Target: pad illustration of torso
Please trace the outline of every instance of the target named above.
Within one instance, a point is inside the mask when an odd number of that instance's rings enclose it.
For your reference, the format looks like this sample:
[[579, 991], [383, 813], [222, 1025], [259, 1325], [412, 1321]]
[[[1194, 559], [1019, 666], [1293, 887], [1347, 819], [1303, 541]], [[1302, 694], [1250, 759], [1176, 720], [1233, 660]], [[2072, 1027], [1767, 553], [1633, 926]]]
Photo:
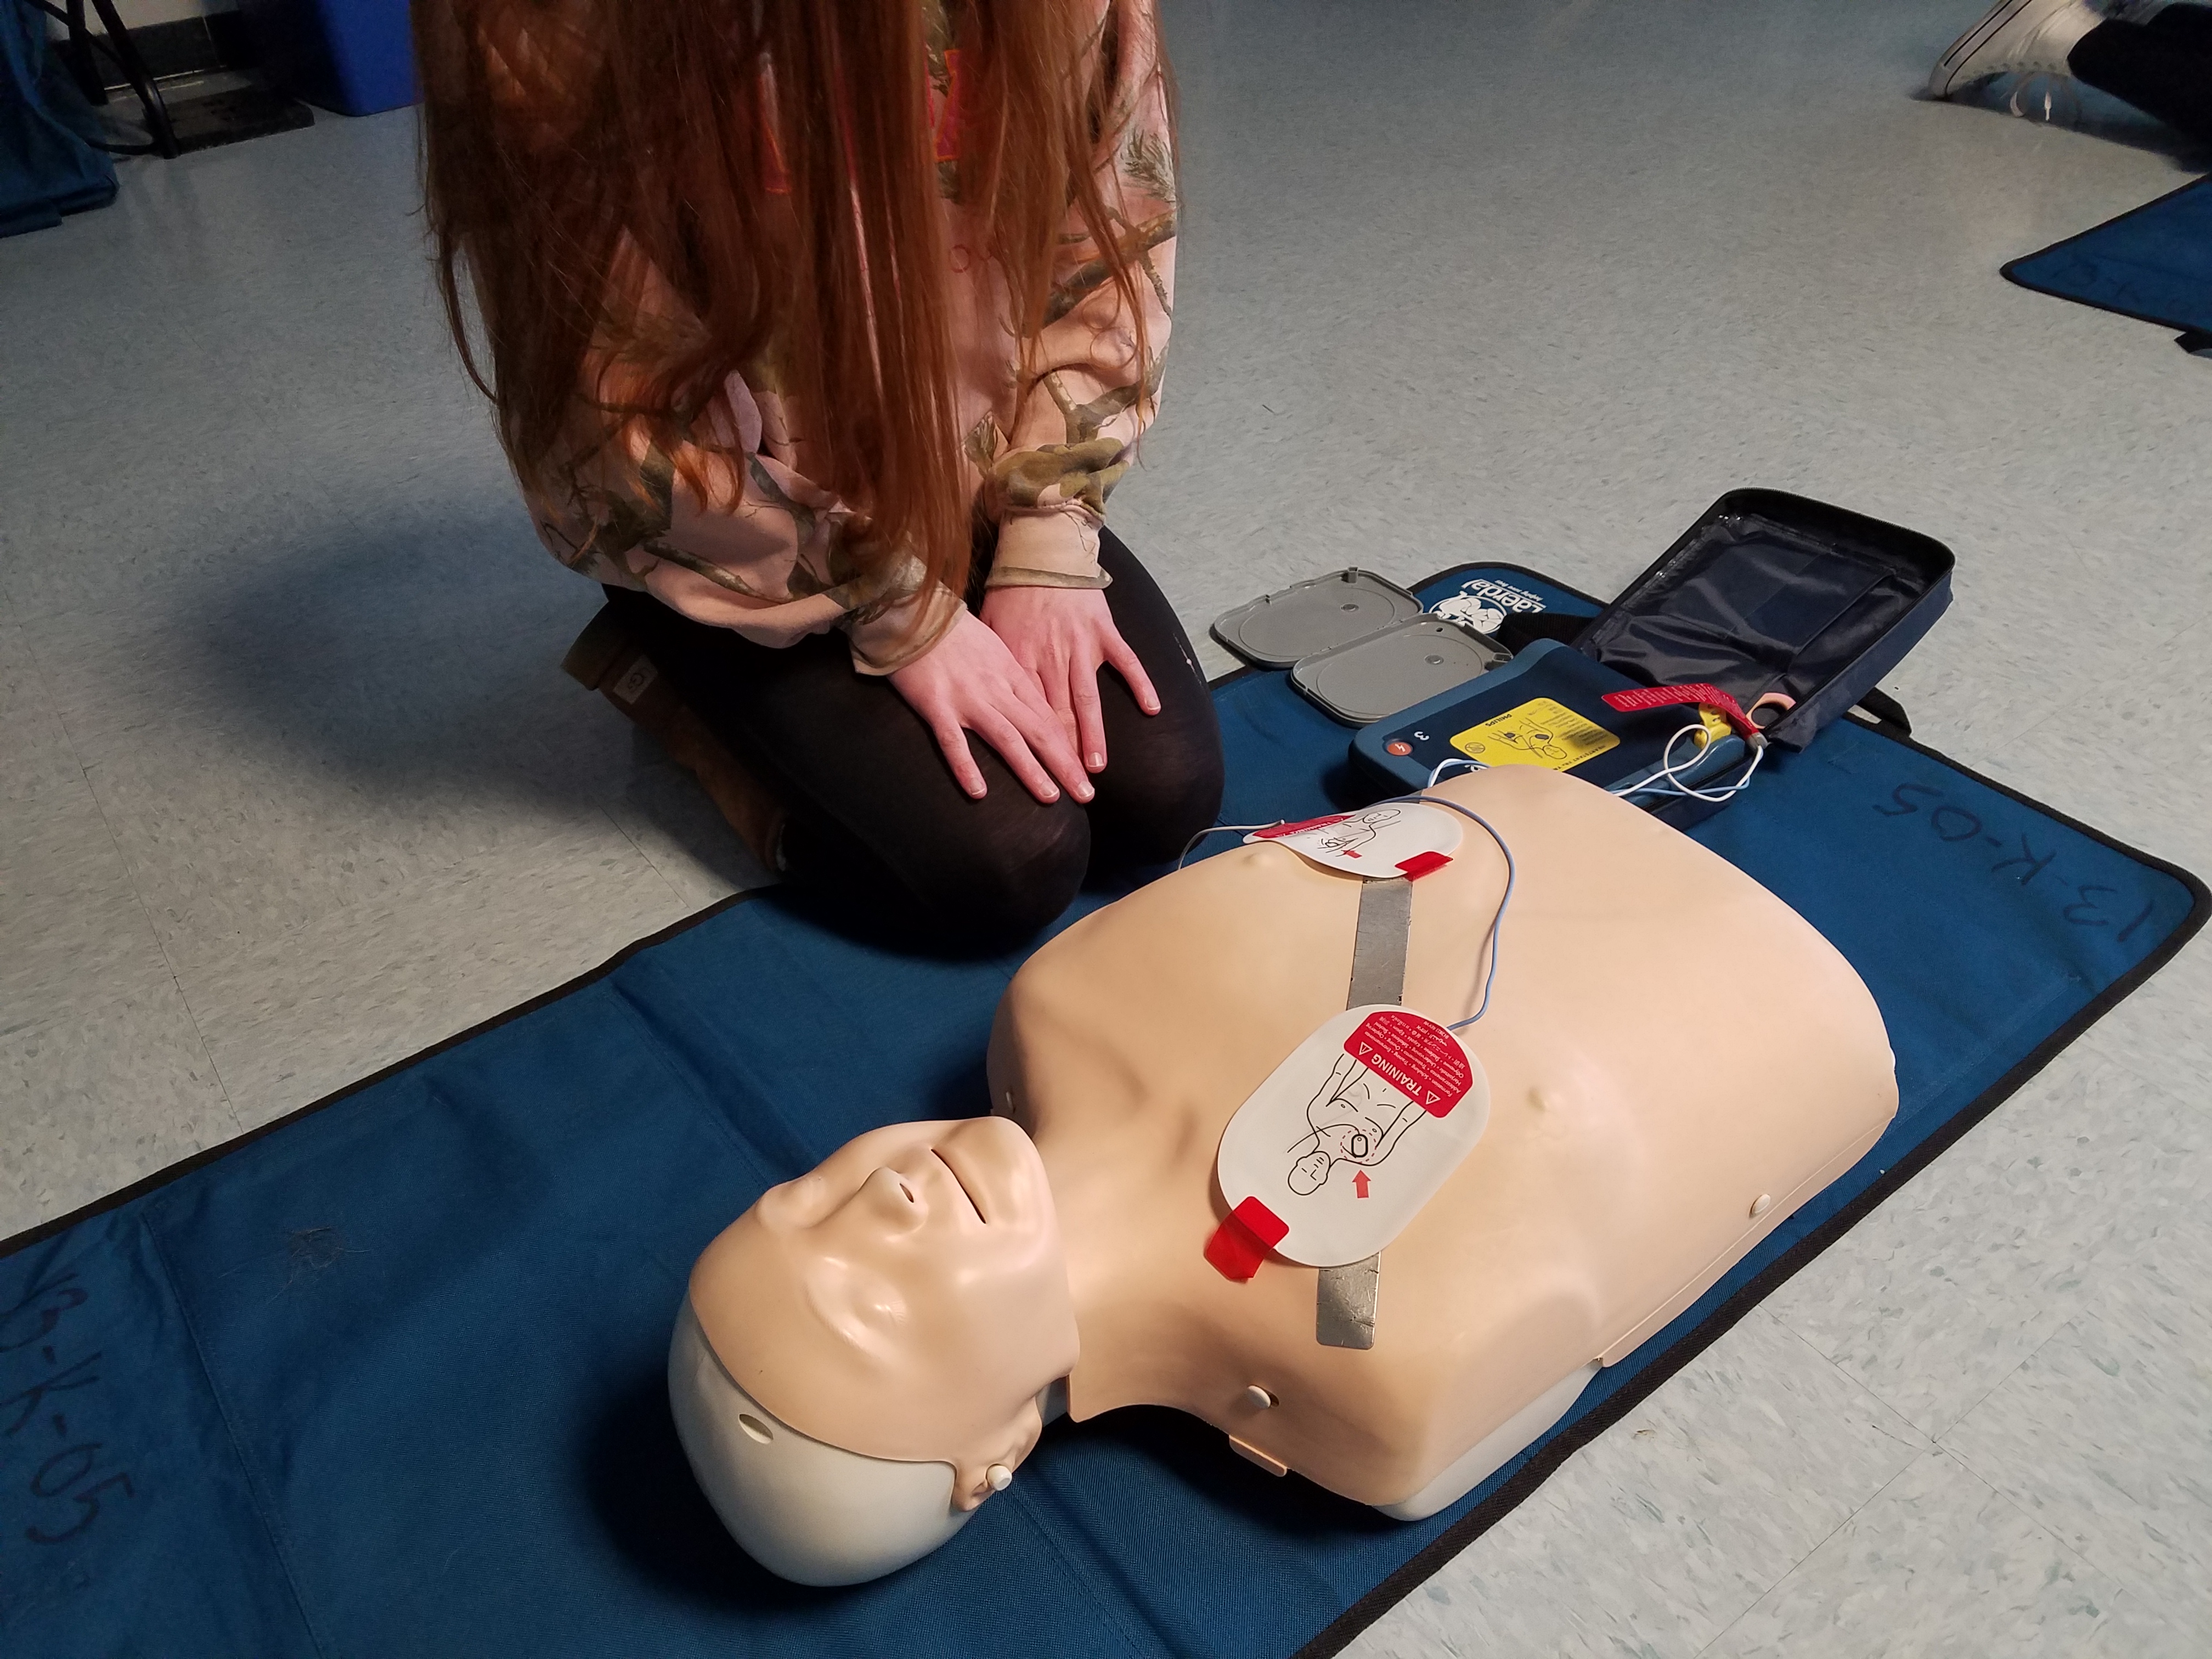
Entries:
[[1331, 1072], [1306, 1108], [1305, 1117], [1313, 1133], [1289, 1148], [1290, 1167], [1285, 1182], [1292, 1193], [1305, 1196], [1322, 1188], [1339, 1164], [1358, 1165], [1363, 1171], [1385, 1161], [1404, 1133], [1424, 1115], [1422, 1107], [1349, 1054], [1340, 1054], [1333, 1063]]

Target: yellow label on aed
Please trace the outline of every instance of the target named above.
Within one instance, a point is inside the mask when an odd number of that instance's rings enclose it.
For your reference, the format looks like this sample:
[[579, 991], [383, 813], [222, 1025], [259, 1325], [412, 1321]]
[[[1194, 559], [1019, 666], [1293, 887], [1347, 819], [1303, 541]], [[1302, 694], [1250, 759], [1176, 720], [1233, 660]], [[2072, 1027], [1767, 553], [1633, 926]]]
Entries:
[[1620, 745], [1617, 736], [1554, 700], [1540, 696], [1453, 736], [1450, 745], [1469, 757], [1487, 765], [1535, 765], [1563, 772]]

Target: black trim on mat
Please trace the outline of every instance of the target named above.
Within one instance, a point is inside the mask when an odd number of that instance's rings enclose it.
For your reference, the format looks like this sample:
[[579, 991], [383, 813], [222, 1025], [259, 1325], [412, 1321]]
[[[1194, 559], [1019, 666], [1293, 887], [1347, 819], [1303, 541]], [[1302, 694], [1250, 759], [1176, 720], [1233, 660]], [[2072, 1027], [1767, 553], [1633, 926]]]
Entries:
[[[1534, 1492], [1568, 1458], [1613, 1425], [1771, 1293], [1917, 1174], [2175, 956], [2212, 916], [2212, 890], [2191, 872], [2125, 844], [1877, 722], [1852, 719], [1858, 724], [2179, 882], [2192, 896], [2191, 908], [2155, 951], [2092, 1000], [1974, 1101], [1936, 1129], [1850, 1203], [1778, 1257], [1589, 1415], [1554, 1436], [1506, 1483], [1370, 1590], [1296, 1653], [1292, 1659], [1331, 1659], [1372, 1623]], [[240, 1136], [188, 1157], [100, 1200], [0, 1242], [1, 1261], [146, 1194], [260, 1139], [463, 1042], [532, 1013], [610, 975], [639, 952], [677, 937], [768, 890], [736, 893], [627, 946], [596, 968]], [[1472, 569], [1505, 569], [1534, 578], [1591, 605], [1602, 603], [1556, 579], [1519, 565], [1485, 561], [1456, 566], [1411, 585], [1419, 588]], [[1248, 665], [1209, 682], [1216, 689], [1261, 672]]]
[[2000, 276], [2027, 290], [2191, 335], [2200, 333], [2204, 329], [2204, 318], [2185, 321], [2109, 304], [2032, 281], [2018, 274], [2020, 267], [2157, 207], [2191, 190], [2212, 187], [2212, 177], [2193, 181], [2130, 210], [2033, 252], [2008, 261], [2000, 268]]
[[0, 1242], [0, 1261], [173, 1182], [298, 1121], [315, 1114], [396, 1074], [582, 989], [612, 973], [640, 952], [672, 939], [769, 890], [762, 887], [731, 894], [648, 936], [632, 941], [600, 964], [526, 1001], [447, 1037], [318, 1099], [229, 1139], [202, 1150], [67, 1214], [35, 1225]]

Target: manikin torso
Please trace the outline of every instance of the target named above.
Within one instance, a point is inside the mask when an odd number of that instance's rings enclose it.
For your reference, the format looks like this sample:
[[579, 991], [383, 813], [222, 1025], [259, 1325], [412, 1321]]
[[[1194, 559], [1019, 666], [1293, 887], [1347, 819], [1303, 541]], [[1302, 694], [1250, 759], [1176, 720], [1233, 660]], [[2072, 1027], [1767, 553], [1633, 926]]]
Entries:
[[[1050, 1178], [1080, 1341], [1067, 1399], [1076, 1419], [1140, 1402], [1176, 1407], [1224, 1429], [1246, 1449], [1363, 1503], [1399, 1504], [1577, 1367], [1619, 1358], [1682, 1309], [1771, 1228], [1861, 1157], [1894, 1114], [1893, 1059], [1871, 995], [1835, 950], [1783, 902], [1697, 843], [1592, 787], [1542, 769], [1515, 767], [1451, 781], [1437, 791], [1484, 815], [1512, 848], [1519, 872], [1488, 1012], [1461, 1034], [1488, 1076], [1491, 1118], [1481, 1141], [1382, 1255], [1373, 1346], [1325, 1346], [1315, 1338], [1316, 1270], [1271, 1258], [1248, 1283], [1224, 1279], [1202, 1253], [1226, 1208], [1212, 1167], [1227, 1121], [1284, 1056], [1346, 1003], [1361, 878], [1322, 869], [1279, 845], [1243, 846], [1163, 879], [1076, 924], [1032, 957], [1003, 1000], [990, 1054], [994, 1105], [1030, 1132]], [[1407, 1007], [1448, 1023], [1472, 1012], [1480, 996], [1481, 945], [1505, 884], [1504, 860], [1473, 825], [1450, 865], [1416, 882], [1403, 999]]]

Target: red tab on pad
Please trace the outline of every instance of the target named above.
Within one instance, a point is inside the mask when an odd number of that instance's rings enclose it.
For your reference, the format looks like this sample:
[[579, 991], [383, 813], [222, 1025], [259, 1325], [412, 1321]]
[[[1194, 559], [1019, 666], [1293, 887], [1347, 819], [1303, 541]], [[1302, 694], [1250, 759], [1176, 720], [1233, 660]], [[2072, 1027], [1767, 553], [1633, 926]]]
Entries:
[[1220, 1223], [1205, 1246], [1205, 1259], [1226, 1278], [1242, 1283], [1254, 1277], [1270, 1248], [1287, 1236], [1289, 1226], [1256, 1197], [1247, 1197]]
[[1604, 693], [1601, 700], [1610, 708], [1620, 712], [1636, 712], [1679, 704], [1699, 704], [1711, 708], [1726, 717], [1735, 728], [1747, 737], [1759, 736], [1759, 729], [1731, 694], [1708, 682], [1676, 686], [1633, 689]]
[[1446, 866], [1451, 860], [1448, 855], [1432, 851], [1425, 851], [1399, 862], [1396, 867], [1408, 880], [1416, 879]]
[[1289, 1226], [1257, 1197], [1246, 1197], [1235, 1206], [1231, 1216], [1266, 1248], [1272, 1248], [1287, 1237]]
[[1445, 1028], [1421, 1016], [1403, 1011], [1382, 1011], [1368, 1016], [1345, 1041], [1343, 1051], [1401, 1091], [1431, 1115], [1439, 1118], [1448, 1115], [1472, 1087], [1474, 1079], [1464, 1052]]

